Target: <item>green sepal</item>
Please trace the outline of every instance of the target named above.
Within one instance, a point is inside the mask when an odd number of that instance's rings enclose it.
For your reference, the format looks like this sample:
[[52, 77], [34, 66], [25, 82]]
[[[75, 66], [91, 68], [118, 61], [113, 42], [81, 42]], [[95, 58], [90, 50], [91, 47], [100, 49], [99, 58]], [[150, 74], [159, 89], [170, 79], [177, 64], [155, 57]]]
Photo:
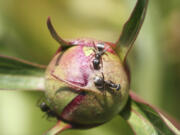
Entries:
[[128, 53], [134, 42], [135, 41], [138, 34], [144, 21], [144, 20], [146, 13], [148, 2], [148, 0], [138, 0], [134, 9], [130, 17], [126, 23], [124, 24], [123, 29], [121, 35], [119, 39], [116, 43], [115, 51], [117, 52], [122, 61], [124, 61], [125, 60]]

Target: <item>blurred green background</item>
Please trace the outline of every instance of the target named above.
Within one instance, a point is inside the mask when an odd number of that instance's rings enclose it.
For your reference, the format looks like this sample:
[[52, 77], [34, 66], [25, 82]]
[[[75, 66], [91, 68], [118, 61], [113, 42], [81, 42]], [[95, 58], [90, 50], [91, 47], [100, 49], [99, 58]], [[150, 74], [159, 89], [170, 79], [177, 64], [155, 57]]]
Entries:
[[[51, 38], [46, 25], [46, 20], [48, 16], [51, 16], [52, 21], [61, 37], [65, 39], [72, 39], [84, 37], [88, 37], [101, 40], [115, 42], [119, 36], [123, 25], [128, 18], [135, 4], [136, 0], [50, 0], [0, 0], [0, 54], [19, 57], [30, 61], [42, 64], [48, 64], [53, 55], [58, 47], [58, 44]], [[131, 88], [147, 101], [163, 110], [178, 120], [180, 120], [180, 108], [179, 104], [180, 98], [180, 20], [180, 0], [150, 0], [146, 19], [139, 36], [128, 58], [128, 62], [130, 66], [132, 79]], [[48, 120], [44, 118], [42, 113], [36, 104], [38, 99], [42, 96], [42, 93], [32, 92], [10, 91], [0, 91], [0, 135], [41, 135], [55, 124], [55, 120]], [[131, 135], [131, 131], [128, 130], [126, 124], [121, 118], [117, 116], [110, 122], [99, 127], [87, 130], [71, 130], [63, 133], [62, 135], [78, 134], [95, 135], [114, 135], [127, 134]]]

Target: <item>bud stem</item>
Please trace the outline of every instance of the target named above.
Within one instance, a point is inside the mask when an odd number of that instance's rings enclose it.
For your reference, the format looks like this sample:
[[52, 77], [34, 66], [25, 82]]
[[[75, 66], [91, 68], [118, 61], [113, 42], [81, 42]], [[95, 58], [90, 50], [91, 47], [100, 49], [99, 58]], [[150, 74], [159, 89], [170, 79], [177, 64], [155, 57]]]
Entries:
[[56, 125], [44, 134], [45, 135], [57, 135], [63, 131], [67, 129], [69, 129], [73, 127], [69, 124], [65, 123], [61, 121], [58, 121]]

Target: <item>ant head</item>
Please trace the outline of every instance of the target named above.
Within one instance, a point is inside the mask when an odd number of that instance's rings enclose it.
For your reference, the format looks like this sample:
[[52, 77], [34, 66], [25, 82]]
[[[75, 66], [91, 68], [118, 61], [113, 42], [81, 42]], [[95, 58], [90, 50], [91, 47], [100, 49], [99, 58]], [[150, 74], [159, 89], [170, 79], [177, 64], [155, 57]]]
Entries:
[[43, 101], [40, 105], [40, 107], [43, 112], [47, 112], [49, 109], [48, 105], [44, 102]]

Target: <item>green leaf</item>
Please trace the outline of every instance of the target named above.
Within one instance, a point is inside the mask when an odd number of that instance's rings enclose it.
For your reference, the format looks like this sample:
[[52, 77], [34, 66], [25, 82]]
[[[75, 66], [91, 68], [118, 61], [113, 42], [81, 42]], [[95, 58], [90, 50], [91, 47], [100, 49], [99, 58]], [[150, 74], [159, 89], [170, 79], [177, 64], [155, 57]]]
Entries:
[[148, 0], [138, 0], [136, 5], [130, 17], [126, 23], [124, 24], [123, 29], [121, 35], [119, 39], [116, 43], [116, 47], [115, 49], [119, 55], [123, 62], [125, 60], [130, 48], [131, 48], [139, 32], [144, 20], [146, 13], [148, 2]]
[[44, 78], [45, 66], [31, 63], [20, 59], [2, 55], [0, 55], [0, 90], [44, 90]]
[[129, 101], [126, 107], [122, 113], [120, 115], [124, 117], [128, 122], [130, 126], [134, 132], [134, 134], [141, 135], [180, 135], [180, 130], [177, 128], [172, 123], [168, 118], [157, 109], [154, 107], [143, 101], [139, 98], [133, 93], [131, 91]]

